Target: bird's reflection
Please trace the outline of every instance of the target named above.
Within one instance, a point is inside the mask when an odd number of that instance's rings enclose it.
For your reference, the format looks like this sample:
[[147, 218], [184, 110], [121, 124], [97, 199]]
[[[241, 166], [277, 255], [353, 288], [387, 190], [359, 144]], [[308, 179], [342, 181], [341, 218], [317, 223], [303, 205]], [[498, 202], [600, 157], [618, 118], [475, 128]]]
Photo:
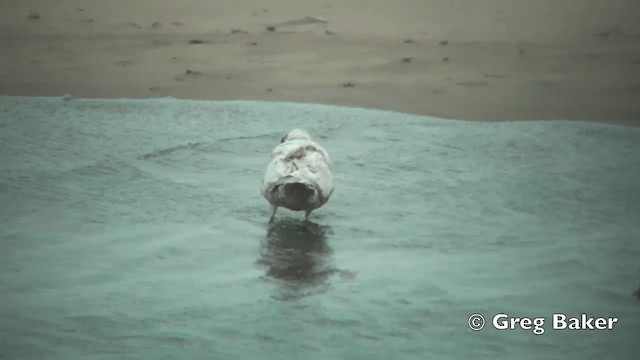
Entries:
[[327, 279], [337, 270], [331, 267], [331, 257], [332, 251], [327, 242], [327, 235], [330, 229], [313, 223], [295, 219], [285, 218], [270, 226], [262, 245], [261, 252], [258, 264], [266, 267], [266, 277], [278, 280], [281, 286], [282, 293], [276, 297], [285, 300], [290, 300], [325, 291], [328, 287]]

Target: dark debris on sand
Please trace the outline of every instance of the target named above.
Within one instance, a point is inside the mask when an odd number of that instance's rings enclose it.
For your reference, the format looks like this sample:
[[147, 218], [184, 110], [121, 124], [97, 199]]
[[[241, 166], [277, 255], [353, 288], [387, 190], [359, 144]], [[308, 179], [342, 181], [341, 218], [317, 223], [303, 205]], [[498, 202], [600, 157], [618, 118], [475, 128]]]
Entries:
[[28, 19], [35, 20], [37, 20], [41, 18], [41, 17], [38, 13], [34, 11], [30, 11], [28, 15]]
[[190, 41], [189, 39], [189, 44], [203, 44], [207, 43], [207, 41], [200, 39], [191, 39]]
[[349, 81], [342, 84], [342, 86], [346, 88], [351, 88], [355, 87], [355, 84], [353, 82]]
[[128, 22], [127, 25], [129, 26], [137, 29], [140, 30], [142, 29], [142, 27], [134, 22]]
[[597, 34], [598, 37], [603, 39], [607, 39], [615, 32], [611, 31], [602, 31]]

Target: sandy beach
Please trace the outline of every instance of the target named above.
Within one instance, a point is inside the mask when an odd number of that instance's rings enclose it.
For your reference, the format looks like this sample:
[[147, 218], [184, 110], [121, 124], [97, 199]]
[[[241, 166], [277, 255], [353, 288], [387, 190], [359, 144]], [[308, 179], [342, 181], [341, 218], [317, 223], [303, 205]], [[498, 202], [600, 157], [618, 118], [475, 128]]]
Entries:
[[371, 108], [448, 118], [489, 121], [510, 120], [583, 120], [640, 126], [640, 9], [640, 2], [629, 0], [568, 0], [548, 1], [502, 0], [370, 0], [324, 1], [279, 0], [264, 2], [243, 0], [205, 1], [136, 0], [88, 1], [0, 0], [0, 95], [51, 96], [69, 95], [82, 98], [161, 97], [226, 100], [230, 99], [307, 102]]

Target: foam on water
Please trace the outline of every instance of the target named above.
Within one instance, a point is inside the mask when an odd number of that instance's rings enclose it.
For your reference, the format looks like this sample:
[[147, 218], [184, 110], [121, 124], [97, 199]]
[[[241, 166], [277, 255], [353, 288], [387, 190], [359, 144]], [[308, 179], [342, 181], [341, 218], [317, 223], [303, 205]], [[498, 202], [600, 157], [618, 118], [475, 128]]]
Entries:
[[[519, 358], [545, 359], [596, 358], [635, 359], [640, 350], [640, 301], [631, 294], [640, 284], [640, 129], [576, 122], [523, 122], [479, 123], [439, 119], [387, 112], [307, 104], [157, 100], [101, 100], [1, 97], [0, 108], [0, 358], [103, 359], [151, 358], [266, 359]], [[280, 211], [275, 227], [267, 227], [268, 208], [258, 189], [270, 152], [285, 131], [295, 127], [307, 128], [329, 152], [334, 162], [336, 192], [327, 206], [312, 214], [313, 224], [302, 225], [301, 215]], [[529, 331], [469, 330], [466, 319], [474, 312], [548, 318], [554, 313], [619, 317], [619, 324], [611, 331], [550, 331], [538, 336]]]

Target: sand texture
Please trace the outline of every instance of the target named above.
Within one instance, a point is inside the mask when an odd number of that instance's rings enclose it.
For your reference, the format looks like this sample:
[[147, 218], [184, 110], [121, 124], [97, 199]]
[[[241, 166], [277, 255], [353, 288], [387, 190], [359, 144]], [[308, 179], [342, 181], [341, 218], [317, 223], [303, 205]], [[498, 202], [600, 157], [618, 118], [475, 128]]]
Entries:
[[135, 97], [170, 97], [194, 99], [291, 101], [330, 104], [390, 110], [431, 116], [475, 120], [583, 120], [636, 125], [640, 116], [640, 20], [640, 2], [632, 0], [476, 0], [367, 0], [327, 1], [278, 0], [266, 2], [239, 0], [212, 1], [126, 0], [98, 1], [0, 0], [0, 95], [47, 96], [69, 95], [94, 98]]

